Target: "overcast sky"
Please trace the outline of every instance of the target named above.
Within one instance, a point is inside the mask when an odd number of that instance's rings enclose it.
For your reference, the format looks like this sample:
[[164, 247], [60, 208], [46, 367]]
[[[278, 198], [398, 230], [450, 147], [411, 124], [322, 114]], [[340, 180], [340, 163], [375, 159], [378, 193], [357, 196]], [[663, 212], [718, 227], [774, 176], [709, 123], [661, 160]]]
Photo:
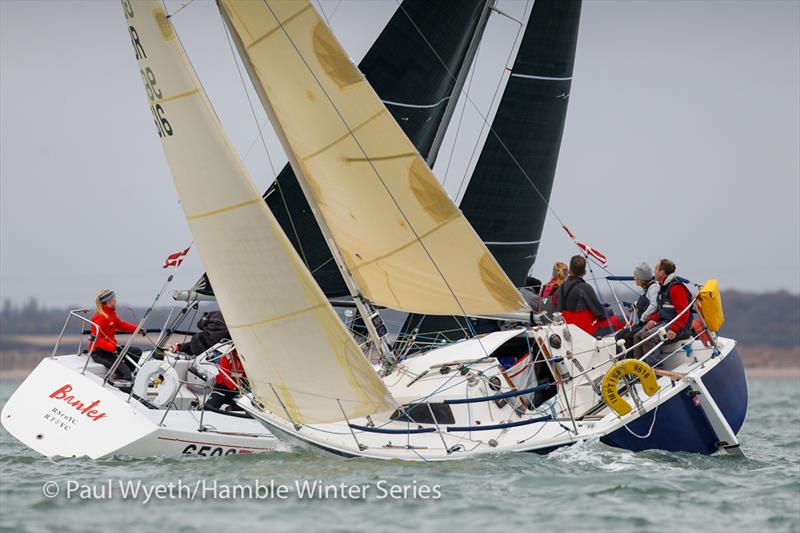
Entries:
[[[615, 273], [628, 274], [639, 259], [674, 258], [681, 272], [695, 280], [716, 276], [724, 289], [800, 291], [800, 1], [588, 1], [584, 1], [572, 90], [551, 206], [580, 239], [605, 252]], [[192, 242], [146, 102], [118, 1], [67, 2], [0, 0], [0, 296], [20, 303], [33, 296], [49, 305], [89, 305], [101, 288], [114, 288], [125, 303], [148, 304], [164, 281], [163, 258]], [[214, 3], [195, 0], [172, 19], [233, 143], [261, 190], [274, 179], [257, 137], [257, 123], [266, 120], [257, 100], [258, 118], [254, 120]], [[396, 8], [395, 1], [322, 1], [334, 31], [356, 62], [360, 60]], [[515, 22], [493, 14], [480, 54], [470, 97], [485, 115], [518, 28]], [[455, 150], [445, 186], [454, 195], [467, 172], [467, 163], [481, 124], [480, 113], [468, 105], [458, 140], [450, 132], [434, 171], [443, 180], [451, 150]], [[556, 221], [549, 215], [534, 273], [545, 278], [553, 261], [567, 259], [575, 251]], [[203, 268], [194, 252], [176, 276], [176, 288], [189, 287]], [[275, 166], [286, 160], [268, 125], [264, 131]], [[526, 4], [520, 0], [499, 0], [499, 8], [520, 17]], [[183, 3], [167, 2], [168, 12], [174, 13]]]

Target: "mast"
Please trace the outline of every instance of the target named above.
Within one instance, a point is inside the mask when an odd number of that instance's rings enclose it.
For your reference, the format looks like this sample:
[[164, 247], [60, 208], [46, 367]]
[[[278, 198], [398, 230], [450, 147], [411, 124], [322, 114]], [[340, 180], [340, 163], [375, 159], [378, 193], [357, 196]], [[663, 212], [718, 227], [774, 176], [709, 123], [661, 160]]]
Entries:
[[451, 96], [445, 108], [443, 116], [437, 130], [431, 147], [426, 159], [428, 166], [433, 167], [442, 144], [450, 121], [457, 105], [458, 99], [460, 95], [471, 67], [481, 40], [488, 22], [489, 16], [494, 7], [496, 0], [486, 0], [483, 11], [478, 22], [476, 30], [472, 38], [464, 59], [462, 63], [452, 91]]
[[[314, 202], [308, 202], [310, 208], [325, 240], [332, 254], [334, 261], [363, 320], [373, 344], [379, 351], [383, 363], [390, 363], [395, 359], [388, 344], [383, 336], [386, 332], [379, 315], [372, 307], [370, 303], [361, 293], [349, 270], [345, 264], [337, 247], [327, 223]], [[254, 87], [271, 123], [278, 125], [279, 121], [271, 102], [267, 98], [237, 32], [224, 9], [218, 5], [218, 9], [234, 42]], [[273, 128], [280, 141], [295, 175], [305, 177], [303, 169], [297, 160], [286, 136], [281, 128]], [[298, 179], [297, 181], [307, 199], [312, 197], [311, 192], [308, 188], [307, 179]], [[383, 329], [380, 334], [378, 328]]]

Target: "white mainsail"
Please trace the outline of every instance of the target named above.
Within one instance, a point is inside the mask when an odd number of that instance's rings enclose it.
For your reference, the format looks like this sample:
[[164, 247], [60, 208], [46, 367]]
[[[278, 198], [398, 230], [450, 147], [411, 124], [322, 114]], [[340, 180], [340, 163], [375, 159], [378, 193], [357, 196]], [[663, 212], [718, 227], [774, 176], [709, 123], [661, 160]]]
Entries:
[[180, 44], [160, 0], [124, 0], [123, 7], [153, 116], [192, 235], [258, 400], [270, 410], [297, 423], [327, 422], [354, 417], [385, 411], [393, 407], [391, 396], [342, 324], [274, 218], [232, 148]]
[[224, 0], [220, 3], [239, 42], [259, 92], [312, 206], [316, 206], [333, 238], [345, 264], [362, 293], [373, 303], [405, 311], [429, 314], [494, 316], [528, 311], [526, 303], [459, 210], [455, 206], [397, 123], [308, 1], [283, 1], [243, 2]]

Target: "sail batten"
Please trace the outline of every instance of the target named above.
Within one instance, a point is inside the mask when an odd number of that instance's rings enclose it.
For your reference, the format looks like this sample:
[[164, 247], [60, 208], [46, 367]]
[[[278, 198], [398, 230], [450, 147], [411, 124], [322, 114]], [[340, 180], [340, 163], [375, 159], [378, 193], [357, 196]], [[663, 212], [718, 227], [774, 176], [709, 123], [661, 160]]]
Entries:
[[342, 420], [338, 399], [343, 404], [345, 416], [354, 418], [395, 408], [392, 398], [363, 354], [345, 328], [269, 209], [233, 150], [173, 31], [160, 0], [123, 1], [128, 25], [135, 27], [137, 54], [154, 117], [179, 198], [196, 245], [258, 402], [279, 416], [288, 416], [296, 423], [316, 423]]
[[314, 9], [306, 2], [267, 1], [260, 3], [221, 1], [232, 30], [239, 38], [260, 96], [283, 140], [308, 199], [317, 209], [331, 235], [345, 265], [364, 296], [375, 304], [400, 310], [436, 314], [494, 315], [528, 311], [525, 302], [455, 205], [451, 201], [413, 145]]

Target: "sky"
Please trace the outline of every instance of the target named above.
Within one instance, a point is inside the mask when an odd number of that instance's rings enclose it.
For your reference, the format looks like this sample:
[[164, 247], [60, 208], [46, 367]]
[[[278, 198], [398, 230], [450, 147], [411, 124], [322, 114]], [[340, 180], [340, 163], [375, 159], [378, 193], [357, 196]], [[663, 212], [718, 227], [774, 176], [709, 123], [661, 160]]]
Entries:
[[[550, 207], [580, 239], [605, 253], [615, 274], [630, 274], [638, 260], [674, 259], [680, 272], [694, 280], [718, 278], [723, 289], [800, 292], [800, 1], [620, 1], [584, 0], [569, 108]], [[0, 298], [21, 304], [32, 296], [49, 306], [90, 305], [99, 289], [114, 288], [122, 302], [148, 305], [166, 280], [163, 259], [192, 242], [150, 114], [118, 1], [30, 1], [0, 0]], [[216, 6], [208, 0], [195, 0], [181, 9], [185, 2], [166, 2], [176, 29], [233, 144], [261, 190], [275, 177], [257, 133], [261, 124], [273, 166], [280, 169], [286, 160], [249, 83], [242, 84]], [[519, 27], [512, 19], [492, 15], [477, 61], [469, 95], [455, 111], [464, 121], [457, 139], [451, 127], [434, 170], [453, 196], [469, 172], [467, 164], [503, 71]], [[351, 57], [358, 63], [396, 8], [396, 1], [316, 0]], [[551, 213], [546, 223], [534, 273], [545, 279], [554, 260], [567, 260], [576, 250]], [[177, 272], [173, 288], [189, 288], [204, 268], [193, 251]], [[526, 5], [523, 0], [498, 0], [499, 9], [520, 18]], [[257, 108], [254, 118], [247, 96]]]

